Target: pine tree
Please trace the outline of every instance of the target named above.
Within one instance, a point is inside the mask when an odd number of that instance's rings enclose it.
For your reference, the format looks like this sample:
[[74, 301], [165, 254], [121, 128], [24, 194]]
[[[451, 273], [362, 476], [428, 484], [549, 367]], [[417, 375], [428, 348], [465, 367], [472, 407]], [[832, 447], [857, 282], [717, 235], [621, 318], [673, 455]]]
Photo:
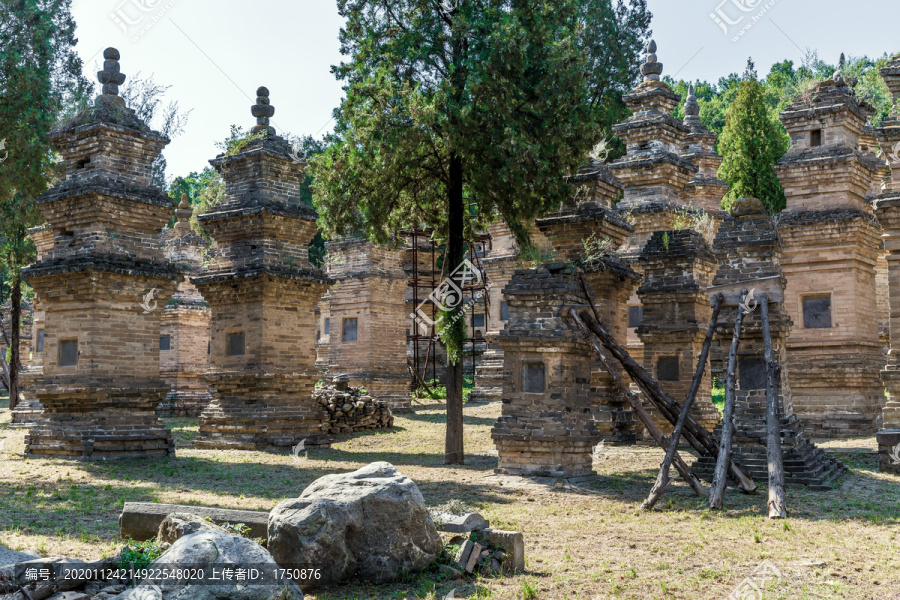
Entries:
[[726, 124], [719, 141], [719, 151], [725, 157], [717, 175], [731, 185], [723, 200], [723, 208], [728, 209], [734, 200], [744, 198], [759, 198], [770, 213], [777, 213], [786, 206], [784, 191], [774, 171], [774, 166], [786, 150], [780, 127], [771, 116], [765, 102], [765, 89], [757, 79], [754, 63], [750, 60], [736, 96], [726, 112]]

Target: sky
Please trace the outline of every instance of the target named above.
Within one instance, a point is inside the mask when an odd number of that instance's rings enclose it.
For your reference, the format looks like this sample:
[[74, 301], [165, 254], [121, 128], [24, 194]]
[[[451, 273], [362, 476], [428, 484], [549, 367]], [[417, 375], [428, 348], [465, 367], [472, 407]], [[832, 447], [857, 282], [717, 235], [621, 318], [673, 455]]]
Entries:
[[[77, 23], [78, 51], [89, 74], [101, 70], [103, 49], [111, 46], [120, 49], [122, 73], [153, 75], [157, 83], [171, 86], [164, 101], [177, 100], [183, 110], [191, 110], [186, 128], [165, 150], [169, 178], [202, 170], [218, 152], [215, 142], [226, 138], [233, 123], [248, 128], [256, 123], [250, 112], [258, 86], [268, 86], [275, 111], [272, 124], [279, 133], [320, 136], [332, 129], [331, 113], [344, 95], [330, 68], [341, 60], [338, 36], [342, 21], [333, 0], [73, 0], [73, 15]], [[732, 72], [741, 73], [751, 55], [763, 76], [772, 64], [789, 58], [799, 64], [807, 49], [816, 50], [825, 61], [836, 63], [841, 51], [850, 56], [878, 56], [899, 51], [900, 2], [894, 0], [646, 0], [654, 15], [652, 27], [664, 73], [682, 79], [715, 81]]]

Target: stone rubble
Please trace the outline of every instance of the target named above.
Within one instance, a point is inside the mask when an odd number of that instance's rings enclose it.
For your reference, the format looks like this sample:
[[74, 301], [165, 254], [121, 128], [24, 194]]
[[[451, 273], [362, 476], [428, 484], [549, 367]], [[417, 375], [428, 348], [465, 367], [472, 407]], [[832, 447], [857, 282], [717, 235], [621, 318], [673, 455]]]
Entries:
[[378, 400], [364, 393], [364, 389], [348, 387], [344, 381], [334, 383], [325, 383], [315, 389], [313, 393], [313, 399], [327, 411], [327, 422], [321, 425], [322, 431], [329, 434], [343, 434], [374, 429], [385, 429], [393, 427], [394, 419], [390, 406], [385, 402]]

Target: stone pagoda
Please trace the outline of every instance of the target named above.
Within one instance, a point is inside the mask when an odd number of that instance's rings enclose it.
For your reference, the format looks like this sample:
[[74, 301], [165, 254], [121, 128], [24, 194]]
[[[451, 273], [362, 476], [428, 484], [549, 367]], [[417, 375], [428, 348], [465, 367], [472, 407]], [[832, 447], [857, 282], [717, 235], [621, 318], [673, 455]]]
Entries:
[[884, 402], [883, 386], [879, 376], [884, 360], [879, 340], [875, 269], [879, 253], [881, 230], [865, 199], [881, 167], [873, 155], [860, 151], [860, 138], [873, 109], [856, 95], [839, 70], [832, 79], [821, 82], [786, 108], [780, 117], [791, 138], [791, 148], [775, 167], [788, 203], [776, 221], [784, 243], [783, 270], [788, 282], [784, 304], [795, 326], [787, 343], [787, 360], [791, 371], [794, 408], [812, 435], [827, 437], [842, 437], [875, 433]]
[[165, 259], [156, 238], [171, 216], [171, 199], [151, 184], [151, 165], [169, 140], [140, 121], [117, 93], [126, 76], [119, 71], [119, 52], [111, 47], [104, 51], [104, 69], [98, 75], [103, 88], [94, 105], [48, 137], [65, 162], [65, 180], [41, 196], [37, 203], [52, 233], [52, 247], [43, 249], [41, 259], [23, 272], [36, 293], [44, 313], [42, 353], [43, 372], [30, 391], [44, 408], [43, 418], [26, 435], [26, 455], [102, 459], [126, 457], [162, 457], [175, 453], [171, 435], [156, 416], [155, 409], [169, 390], [159, 378], [159, 338], [161, 309], [177, 287], [178, 273]]
[[890, 161], [891, 177], [885, 193], [876, 199], [876, 213], [882, 227], [884, 247], [887, 252], [889, 301], [890, 305], [890, 347], [886, 366], [881, 375], [887, 395], [887, 403], [883, 411], [883, 428], [877, 435], [881, 470], [900, 473], [900, 461], [893, 457], [899, 454], [896, 449], [900, 447], [900, 55], [894, 57], [880, 72], [893, 96], [894, 104], [892, 112], [876, 131], [878, 141], [886, 158]]
[[226, 198], [211, 211], [198, 217], [218, 245], [218, 256], [191, 281], [211, 306], [210, 367], [206, 379], [215, 396], [200, 418], [196, 447], [249, 449], [288, 448], [305, 440], [308, 445], [324, 442], [321, 429], [327, 414], [311, 397], [318, 375], [315, 366], [316, 321], [314, 308], [330, 284], [326, 276], [308, 261], [308, 245], [316, 233], [316, 212], [300, 199], [306, 165], [268, 123], [274, 112], [266, 87], [257, 89], [257, 104], [251, 109], [258, 122], [247, 142], [209, 162], [225, 178]]
[[[634, 227], [612, 208], [612, 203], [622, 193], [622, 185], [599, 160], [590, 160], [571, 180], [576, 189], [576, 195], [555, 212], [544, 216], [536, 221], [536, 225], [552, 245], [557, 259], [580, 264], [593, 291], [603, 323], [616, 339], [625, 339], [628, 323], [628, 301], [642, 278], [618, 256], [618, 251], [634, 232]], [[637, 423], [630, 405], [600, 361], [591, 356], [591, 413], [602, 440], [619, 443], [634, 442], [637, 434]]]
[[632, 239], [629, 254], [635, 257], [654, 231], [673, 230], [677, 209], [688, 205], [684, 189], [700, 172], [700, 168], [682, 156], [686, 146], [690, 128], [672, 117], [671, 113], [681, 99], [660, 77], [664, 66], [657, 61], [656, 42], [650, 41], [645, 64], [641, 65], [644, 81], [622, 99], [634, 114], [626, 122], [614, 126], [613, 130], [627, 147], [627, 154], [609, 165], [613, 174], [624, 186], [624, 196], [615, 209], [628, 213], [635, 226], [635, 235]]
[[166, 255], [184, 274], [177, 291], [163, 309], [160, 336], [160, 375], [172, 389], [158, 409], [160, 415], [198, 416], [209, 403], [211, 396], [205, 378], [209, 365], [210, 339], [209, 335], [210, 309], [198, 290], [190, 281], [190, 277], [199, 273], [210, 245], [193, 231], [189, 222], [192, 212], [187, 195], [183, 194], [179, 205], [175, 212], [177, 221], [171, 229], [164, 230], [160, 237], [160, 243]]
[[328, 376], [346, 375], [350, 386], [365, 388], [369, 395], [388, 404], [394, 412], [409, 411], [411, 406], [406, 350], [407, 313], [405, 303], [397, 300], [405, 298], [408, 285], [408, 279], [402, 265], [405, 251], [380, 246], [360, 238], [349, 237], [327, 242], [328, 256], [328, 275], [337, 282], [327, 295], [329, 325]]
[[601, 439], [591, 416], [590, 382], [592, 357], [590, 348], [567, 315], [567, 307], [583, 306], [587, 303], [575, 269], [562, 263], [554, 263], [538, 269], [518, 270], [503, 291], [509, 306], [509, 323], [500, 333], [500, 343], [503, 348], [505, 373], [501, 413], [491, 432], [499, 457], [497, 473], [524, 476], [576, 477], [592, 474], [592, 448]]
[[[673, 398], [683, 402], [690, 390], [712, 312], [707, 291], [717, 267], [715, 257], [701, 234], [692, 230], [654, 232], [642, 251], [640, 259], [645, 278], [637, 292], [644, 308], [643, 319], [636, 331], [644, 345], [644, 366]], [[691, 412], [698, 422], [708, 430], [713, 430], [721, 415], [711, 401], [711, 380], [708, 368], [699, 387]], [[673, 426], [647, 402], [646, 407], [660, 430], [667, 433], [671, 432]]]
[[[718, 267], [712, 286], [737, 286], [754, 290], [754, 280], [775, 280], [775, 286], [783, 288], [785, 282], [781, 267], [782, 244], [774, 223], [759, 200], [749, 199], [734, 202], [730, 216], [726, 218], [719, 229], [714, 246]], [[734, 459], [755, 481], [767, 481], [768, 475], [766, 407], [766, 369], [760, 311], [759, 307], [745, 316], [738, 350], [735, 397], [733, 452]], [[818, 492], [831, 490], [831, 484], [844, 470], [840, 462], [811, 443], [794, 411], [791, 395], [794, 373], [785, 363], [785, 345], [791, 332], [791, 319], [783, 304], [773, 297], [769, 305], [770, 327], [775, 358], [783, 366], [778, 393], [778, 411], [780, 417], [785, 479], [788, 484], [803, 484]], [[737, 307], [722, 307], [714, 342], [726, 357], [732, 340]], [[699, 477], [711, 481], [716, 459], [711, 454], [698, 459], [693, 468]], [[721, 438], [721, 421], [715, 430], [716, 439]], [[709, 295], [717, 293], [714, 287]]]

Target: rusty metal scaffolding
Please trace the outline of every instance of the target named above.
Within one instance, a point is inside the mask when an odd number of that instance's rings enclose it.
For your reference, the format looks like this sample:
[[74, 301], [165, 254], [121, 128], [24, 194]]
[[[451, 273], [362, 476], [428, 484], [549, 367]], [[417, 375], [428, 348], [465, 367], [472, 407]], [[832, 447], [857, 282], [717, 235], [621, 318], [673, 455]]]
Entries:
[[[400, 232], [408, 239], [411, 246], [412, 264], [409, 286], [412, 290], [414, 312], [410, 315], [413, 322], [407, 337], [408, 342], [412, 342], [413, 352], [411, 368], [415, 371], [416, 375], [413, 385], [418, 388], [421, 382], [427, 382], [429, 366], [432, 373], [431, 380], [438, 380], [436, 350], [440, 342], [435, 327], [439, 311], [438, 305], [433, 301], [428, 301], [448, 277], [446, 261], [441, 260], [440, 274], [437, 267], [445, 248], [438, 246], [433, 239], [434, 228], [427, 228], [407, 229]], [[491, 239], [489, 234], [483, 233], [466, 242], [467, 258], [478, 274], [477, 283], [458, 286], [462, 296], [459, 301], [465, 303], [464, 309], [468, 312], [470, 336], [463, 343], [471, 348], [472, 374], [474, 380], [477, 347], [486, 343], [481, 331], [488, 331], [490, 315], [490, 296], [487, 292], [489, 284], [481, 259], [489, 251]], [[431, 266], [426, 275], [420, 268], [420, 256], [426, 252]], [[483, 312], [484, 327], [475, 328], [476, 309], [480, 306]], [[419, 314], [425, 309], [428, 314]]]

